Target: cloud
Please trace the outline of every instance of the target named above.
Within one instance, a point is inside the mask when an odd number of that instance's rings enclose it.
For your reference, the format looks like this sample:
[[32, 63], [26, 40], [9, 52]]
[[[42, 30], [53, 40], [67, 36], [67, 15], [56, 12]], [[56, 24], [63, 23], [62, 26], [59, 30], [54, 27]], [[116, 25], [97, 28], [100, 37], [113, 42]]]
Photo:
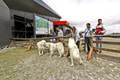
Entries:
[[[79, 26], [85, 26], [86, 23], [89, 22], [91, 23], [93, 27], [95, 27], [97, 23], [97, 19], [100, 18], [102, 18], [105, 25], [107, 25], [108, 30], [113, 28], [112, 26], [116, 27], [116, 29], [119, 29], [115, 26], [113, 25], [118, 24], [120, 24], [120, 19], [119, 14], [120, 16], [120, 9], [119, 11], [120, 6], [119, 3], [120, 5], [120, 0], [42, 0], [44, 1], [57, 12], [62, 16], [62, 20], [66, 20], [70, 22], [71, 24]], [[79, 29], [81, 28], [79, 27], [78, 27]], [[111, 27], [108, 27], [109, 26]], [[120, 29], [119, 30], [120, 32]]]

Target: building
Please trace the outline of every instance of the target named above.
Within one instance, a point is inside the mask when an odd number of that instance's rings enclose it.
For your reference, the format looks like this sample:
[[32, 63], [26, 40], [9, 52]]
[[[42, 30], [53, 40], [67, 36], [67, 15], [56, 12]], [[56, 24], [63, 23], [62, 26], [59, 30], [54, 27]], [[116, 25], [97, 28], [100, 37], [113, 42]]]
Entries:
[[10, 39], [13, 38], [27, 38], [36, 37], [41, 35], [45, 35], [49, 34], [49, 30], [51, 26], [53, 26], [52, 22], [57, 20], [58, 22], [61, 18], [57, 13], [41, 0], [23, 0], [25, 1], [21, 0], [0, 0], [0, 47], [7, 45], [9, 42], [10, 44]]

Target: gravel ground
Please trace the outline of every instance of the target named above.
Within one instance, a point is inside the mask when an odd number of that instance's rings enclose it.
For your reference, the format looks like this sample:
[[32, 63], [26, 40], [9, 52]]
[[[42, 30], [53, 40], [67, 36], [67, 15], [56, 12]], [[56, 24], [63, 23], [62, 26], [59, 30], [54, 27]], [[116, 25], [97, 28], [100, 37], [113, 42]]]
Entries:
[[33, 50], [28, 52], [25, 52], [26, 49], [22, 48], [11, 48], [9, 49], [5, 49], [7, 50], [0, 51], [0, 80], [120, 80], [120, 63], [114, 61], [110, 61], [105, 59], [98, 58], [94, 59], [94, 57], [90, 62], [86, 61], [86, 56], [87, 56], [83, 51], [82, 53], [83, 65], [79, 65], [79, 62], [77, 61], [75, 61], [75, 65], [74, 67], [70, 67], [70, 59], [65, 57], [59, 58], [58, 59], [58, 55], [54, 55], [51, 59], [49, 56], [49, 54], [44, 54], [43, 56], [39, 56], [37, 50]]

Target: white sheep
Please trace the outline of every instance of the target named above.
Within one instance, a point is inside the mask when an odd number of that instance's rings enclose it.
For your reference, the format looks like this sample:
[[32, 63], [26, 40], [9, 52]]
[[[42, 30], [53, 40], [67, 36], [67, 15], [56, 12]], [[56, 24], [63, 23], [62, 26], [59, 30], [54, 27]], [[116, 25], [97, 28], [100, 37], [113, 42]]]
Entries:
[[39, 55], [43, 55], [44, 53], [44, 51], [46, 47], [46, 41], [44, 40], [40, 41], [37, 43], [37, 45], [39, 53]]
[[64, 47], [62, 43], [60, 42], [56, 43], [46, 43], [46, 46], [48, 46], [50, 51], [50, 57], [53, 57], [51, 56], [55, 53], [54, 52], [58, 51], [59, 55], [59, 57], [62, 57], [64, 53]]
[[73, 59], [79, 59], [80, 60], [80, 64], [82, 64], [82, 61], [79, 50], [76, 44], [74, 39], [73, 38], [69, 38], [68, 47], [70, 51], [71, 64], [71, 66], [75, 66], [74, 65]]

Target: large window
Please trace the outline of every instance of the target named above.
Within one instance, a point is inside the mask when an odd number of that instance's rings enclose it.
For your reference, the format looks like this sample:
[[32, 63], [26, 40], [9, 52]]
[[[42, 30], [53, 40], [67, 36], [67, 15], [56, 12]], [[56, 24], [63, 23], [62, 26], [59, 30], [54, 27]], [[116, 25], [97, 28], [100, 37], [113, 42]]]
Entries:
[[24, 11], [11, 10], [11, 19], [12, 33], [12, 37], [15, 38], [29, 38], [34, 37], [34, 28], [33, 21], [34, 23], [33, 18], [34, 18], [32, 13], [22, 12]]

